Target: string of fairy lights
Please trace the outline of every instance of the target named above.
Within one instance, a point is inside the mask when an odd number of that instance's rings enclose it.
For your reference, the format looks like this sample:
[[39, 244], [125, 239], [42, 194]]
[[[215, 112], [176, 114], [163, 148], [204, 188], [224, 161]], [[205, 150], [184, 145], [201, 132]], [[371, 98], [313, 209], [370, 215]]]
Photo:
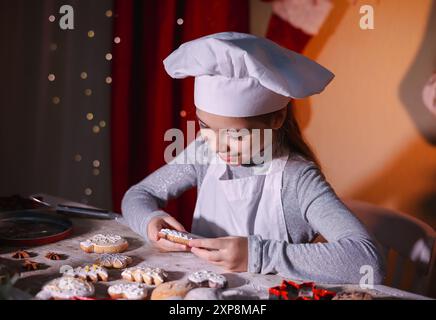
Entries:
[[[99, 134], [107, 126], [107, 122], [103, 119], [97, 119], [95, 114], [89, 110], [84, 116], [84, 120], [92, 123], [91, 129], [93, 134]], [[95, 159], [91, 161], [92, 169], [92, 174], [95, 176], [99, 176], [102, 165], [101, 160]], [[61, 97], [57, 95], [51, 97], [51, 103], [54, 105], [61, 105]], [[82, 81], [86, 81], [89, 77], [87, 70], [82, 70], [78, 75]], [[83, 194], [88, 197], [93, 194], [93, 190], [90, 186], [86, 186], [83, 190]], [[94, 39], [97, 35], [95, 30], [87, 30], [86, 35], [90, 40]], [[73, 161], [80, 162], [84, 159], [80, 153], [73, 154]], [[56, 82], [56, 74], [52, 72], [48, 74], [48, 82]], [[104, 56], [104, 59], [109, 62], [114, 58], [111, 52], [107, 52]], [[92, 88], [87, 88], [82, 92], [86, 96], [90, 97], [93, 93]], [[105, 15], [108, 19], [114, 17], [113, 11], [109, 9], [105, 11]], [[104, 80], [107, 85], [112, 85], [112, 79], [111, 75], [107, 75]], [[58, 48], [58, 44], [54, 43], [50, 43], [50, 51], [56, 51]], [[118, 36], [115, 36], [112, 41], [116, 44], [120, 44], [122, 39]], [[50, 15], [48, 19], [50, 23], [54, 23], [56, 19], [55, 15]], [[86, 198], [81, 201], [87, 204], [88, 200]]]
[[[87, 111], [84, 116], [84, 120], [89, 122], [93, 125], [90, 126], [93, 134], [98, 134], [107, 127], [107, 122], [102, 119], [97, 119], [96, 115], [91, 111]], [[91, 160], [92, 173], [95, 177], [99, 175], [102, 168], [102, 162], [97, 159]], [[89, 186], [84, 186], [82, 193], [84, 196], [89, 197], [93, 194], [93, 189]], [[82, 70], [78, 75], [83, 82], [90, 78], [87, 70]], [[58, 94], [51, 97], [51, 103], [54, 105], [61, 105], [61, 98]], [[91, 40], [98, 36], [95, 30], [86, 30], [86, 37]], [[77, 153], [72, 156], [74, 161], [78, 163], [84, 161], [84, 155]], [[52, 72], [48, 74], [48, 81], [52, 83], [57, 80], [56, 74]], [[107, 51], [104, 55], [104, 59], [109, 62], [113, 60], [113, 54]], [[88, 97], [92, 96], [93, 92], [91, 88], [88, 87], [83, 90], [83, 94]], [[107, 9], [104, 14], [108, 18], [116, 17], [111, 9]], [[113, 81], [111, 75], [107, 75], [104, 80], [107, 85], [111, 85]], [[50, 51], [55, 52], [58, 48], [58, 43], [50, 43]], [[121, 44], [121, 38], [115, 35], [112, 42], [116, 45]], [[51, 23], [56, 22], [56, 15], [50, 15], [47, 20]], [[183, 18], [179, 18], [175, 21], [178, 26], [182, 26], [184, 22]], [[187, 114], [186, 110], [181, 110], [179, 115], [183, 118], [186, 118]], [[81, 202], [86, 203], [88, 202], [88, 198], [82, 198]]]

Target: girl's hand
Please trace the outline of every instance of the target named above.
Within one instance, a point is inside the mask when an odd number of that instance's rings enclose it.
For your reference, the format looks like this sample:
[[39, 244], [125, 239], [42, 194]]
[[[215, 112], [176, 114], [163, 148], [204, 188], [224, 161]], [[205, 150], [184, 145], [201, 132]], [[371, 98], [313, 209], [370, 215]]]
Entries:
[[190, 240], [188, 245], [191, 247], [191, 252], [203, 259], [204, 259], [213, 264], [219, 265], [232, 272], [243, 272], [247, 271], [248, 259], [248, 239], [245, 237], [220, 237], [222, 238], [206, 239], [196, 239]]
[[147, 233], [150, 240], [152, 244], [162, 252], [181, 251], [189, 251], [189, 249], [186, 245], [175, 243], [163, 238], [159, 238], [158, 234], [161, 229], [164, 228], [174, 229], [180, 231], [186, 232], [185, 228], [175, 218], [171, 217], [156, 217], [151, 219], [148, 225]]

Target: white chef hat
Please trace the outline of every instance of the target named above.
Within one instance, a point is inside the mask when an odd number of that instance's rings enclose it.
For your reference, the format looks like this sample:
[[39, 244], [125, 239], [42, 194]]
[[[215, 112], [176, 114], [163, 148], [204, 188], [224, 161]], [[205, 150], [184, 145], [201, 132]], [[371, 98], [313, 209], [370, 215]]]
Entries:
[[173, 78], [195, 77], [194, 96], [194, 102], [196, 107], [207, 112], [219, 115], [233, 117], [242, 117], [260, 115], [279, 110], [286, 106], [291, 98], [304, 98], [321, 92], [333, 78], [334, 74], [322, 66], [302, 55], [282, 47], [267, 39], [244, 33], [230, 32], [223, 32], [206, 36], [184, 43], [163, 61], [166, 72]]

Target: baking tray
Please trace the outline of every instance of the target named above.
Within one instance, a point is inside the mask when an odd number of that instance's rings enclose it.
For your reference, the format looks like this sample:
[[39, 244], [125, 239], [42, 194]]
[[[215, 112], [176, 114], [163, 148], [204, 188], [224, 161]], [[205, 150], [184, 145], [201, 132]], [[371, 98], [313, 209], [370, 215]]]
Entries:
[[16, 246], [36, 246], [56, 242], [66, 238], [72, 233], [73, 225], [70, 220], [52, 211], [44, 209], [34, 209], [32, 210], [20, 210], [4, 212], [0, 212], [0, 243], [5, 245]]

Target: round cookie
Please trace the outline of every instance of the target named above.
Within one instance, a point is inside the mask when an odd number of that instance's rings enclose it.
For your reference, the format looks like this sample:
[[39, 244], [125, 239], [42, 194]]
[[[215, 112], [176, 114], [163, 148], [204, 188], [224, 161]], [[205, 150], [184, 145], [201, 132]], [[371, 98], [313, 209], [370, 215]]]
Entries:
[[69, 270], [64, 274], [67, 276], [76, 277], [80, 278], [84, 280], [88, 280], [95, 283], [95, 282], [102, 281], [107, 281], [108, 279], [108, 273], [106, 269], [104, 267], [94, 264], [95, 265], [90, 265], [80, 266], [73, 269]]
[[85, 241], [80, 242], [80, 246], [82, 250], [88, 253], [119, 253], [125, 251], [128, 247], [128, 243], [125, 239], [118, 235], [110, 234], [97, 234]]
[[132, 258], [128, 256], [116, 253], [107, 253], [102, 255], [96, 259], [95, 264], [97, 264], [107, 268], [114, 268], [119, 269], [127, 267], [131, 262], [132, 264]]
[[138, 300], [145, 300], [148, 296], [148, 289], [146, 285], [139, 283], [120, 283], [112, 285], [108, 289], [108, 293], [112, 299], [117, 299]]
[[200, 287], [221, 288], [223, 288], [227, 286], [227, 280], [223, 275], [210, 271], [206, 270], [202, 270], [193, 273], [188, 276], [188, 280]]
[[158, 286], [154, 289], [151, 295], [151, 300], [160, 300], [179, 299], [183, 299], [186, 295], [191, 289], [195, 288], [195, 286], [192, 282], [184, 280], [177, 280], [175, 281], [165, 282]]
[[66, 300], [71, 299], [78, 296], [81, 297], [89, 297], [93, 295], [95, 291], [94, 286], [90, 283], [82, 279], [68, 276], [64, 276], [59, 278], [54, 279], [47, 283], [42, 289], [36, 296], [37, 299], [41, 299], [46, 300], [50, 299], [61, 300]]
[[143, 282], [149, 285], [159, 285], [164, 282], [165, 282], [168, 276], [166, 272], [160, 268], [156, 268], [144, 266], [135, 266], [137, 267], [132, 267], [124, 270], [121, 275], [125, 280], [137, 282]]

